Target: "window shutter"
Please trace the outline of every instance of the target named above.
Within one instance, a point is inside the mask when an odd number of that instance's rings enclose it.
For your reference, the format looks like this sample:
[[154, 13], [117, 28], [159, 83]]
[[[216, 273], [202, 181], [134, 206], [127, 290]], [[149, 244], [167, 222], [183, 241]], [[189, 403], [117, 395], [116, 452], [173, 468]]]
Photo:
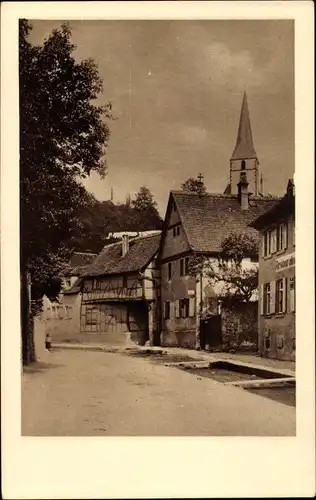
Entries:
[[261, 256], [264, 257], [265, 255], [265, 233], [262, 233], [261, 238]]
[[172, 308], [173, 304], [170, 300], [169, 305], [169, 319], [171, 319], [172, 315]]
[[175, 309], [176, 315], [175, 313], [176, 318], [179, 318], [180, 316], [180, 307], [179, 300], [176, 300], [175, 303]]
[[286, 312], [287, 300], [286, 301], [287, 295], [287, 279], [285, 278], [283, 278], [283, 293], [282, 308], [282, 312]]
[[271, 233], [271, 253], [275, 253], [276, 251], [276, 247], [277, 233], [275, 228]]
[[264, 286], [262, 285], [260, 285], [260, 293], [259, 297], [260, 307], [260, 315], [263, 315], [264, 313]]
[[276, 291], [276, 285], [275, 281], [272, 281], [270, 284], [270, 313], [273, 314], [275, 313], [275, 309]]
[[189, 317], [194, 317], [195, 315], [195, 299], [194, 297], [190, 297], [189, 300]]
[[286, 223], [283, 226], [283, 237], [284, 245], [284, 249], [286, 249], [288, 245], [288, 227]]
[[295, 310], [295, 283], [294, 278], [292, 278], [290, 279], [289, 288], [289, 306], [290, 312], [294, 312]]

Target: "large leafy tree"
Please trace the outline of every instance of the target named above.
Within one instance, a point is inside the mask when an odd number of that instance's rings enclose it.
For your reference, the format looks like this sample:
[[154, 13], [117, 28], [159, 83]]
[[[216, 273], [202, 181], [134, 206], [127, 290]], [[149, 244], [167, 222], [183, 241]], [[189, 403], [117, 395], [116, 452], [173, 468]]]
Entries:
[[21, 19], [19, 29], [20, 121], [20, 166], [21, 274], [22, 332], [23, 360], [25, 364], [35, 360], [32, 326], [29, 304], [29, 277], [31, 277], [33, 295], [37, 298], [45, 293], [53, 297], [58, 294], [61, 275], [67, 258], [67, 243], [78, 226], [77, 212], [79, 207], [91, 203], [80, 180], [96, 170], [103, 177], [107, 171], [104, 156], [109, 135], [106, 119], [111, 117], [111, 106], [108, 102], [103, 105], [97, 105], [96, 100], [102, 91], [102, 82], [95, 64], [92, 60], [77, 61], [74, 56], [75, 47], [71, 42], [71, 31], [67, 25], [62, 25], [59, 30], [54, 30], [41, 46], [31, 45], [28, 36], [32, 28], [28, 21]]

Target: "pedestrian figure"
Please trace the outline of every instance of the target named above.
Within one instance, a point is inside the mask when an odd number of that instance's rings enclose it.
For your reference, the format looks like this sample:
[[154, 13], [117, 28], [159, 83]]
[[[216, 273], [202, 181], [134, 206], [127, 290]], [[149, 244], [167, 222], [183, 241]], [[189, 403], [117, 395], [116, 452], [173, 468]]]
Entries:
[[51, 351], [51, 338], [49, 334], [47, 332], [46, 336], [45, 343], [46, 350]]

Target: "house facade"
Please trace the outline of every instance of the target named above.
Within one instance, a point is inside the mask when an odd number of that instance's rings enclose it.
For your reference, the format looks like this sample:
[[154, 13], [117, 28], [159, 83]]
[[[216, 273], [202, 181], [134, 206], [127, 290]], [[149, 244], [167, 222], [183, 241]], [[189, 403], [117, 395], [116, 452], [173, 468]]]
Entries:
[[84, 271], [93, 261], [97, 256], [97, 254], [85, 252], [74, 252], [69, 262], [69, 273], [63, 278], [62, 285], [62, 290], [57, 301], [52, 302], [45, 295], [43, 299], [43, 312], [42, 317], [46, 324], [46, 331], [51, 336], [54, 341], [61, 341], [74, 339], [80, 330], [81, 290], [81, 281], [80, 276]]
[[159, 325], [159, 313], [160, 273], [157, 267], [156, 257], [159, 245], [160, 233], [149, 236], [141, 237], [130, 240], [127, 234], [123, 236], [122, 242], [112, 244], [105, 247], [92, 264], [82, 275], [82, 300], [80, 316], [80, 332], [85, 335], [101, 337], [105, 343], [123, 343], [132, 341], [142, 345], [149, 340], [152, 344], [156, 342]]
[[286, 194], [278, 204], [255, 220], [251, 225], [260, 232], [259, 267], [259, 351], [262, 356], [276, 359], [295, 360], [295, 234], [295, 195], [293, 182], [289, 180]]
[[[161, 346], [179, 346], [192, 348], [201, 347], [201, 320], [206, 309], [211, 317], [207, 319], [211, 332], [209, 342], [220, 343], [222, 332], [220, 304], [218, 300], [221, 284], [213, 287], [201, 272], [195, 275], [189, 272], [191, 258], [201, 256], [217, 266], [222, 242], [232, 232], [251, 234], [257, 238], [257, 232], [248, 226], [251, 221], [276, 204], [278, 199], [271, 196], [264, 196], [260, 190], [262, 179], [259, 175], [259, 162], [253, 144], [247, 100], [244, 94], [236, 143], [230, 163], [229, 174], [230, 181], [223, 194], [198, 193], [179, 191], [172, 191], [169, 198], [159, 252], [159, 263], [161, 271]], [[242, 261], [243, 266], [258, 266], [258, 253]]]

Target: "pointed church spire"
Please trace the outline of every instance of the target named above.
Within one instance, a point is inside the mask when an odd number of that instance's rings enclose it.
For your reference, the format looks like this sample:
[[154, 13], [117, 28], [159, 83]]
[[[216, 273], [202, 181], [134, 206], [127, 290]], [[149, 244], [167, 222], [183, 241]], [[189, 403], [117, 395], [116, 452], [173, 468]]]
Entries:
[[250, 120], [248, 106], [247, 97], [246, 92], [244, 92], [241, 111], [238, 132], [236, 144], [231, 160], [237, 160], [256, 159], [257, 155], [253, 145], [253, 141]]

